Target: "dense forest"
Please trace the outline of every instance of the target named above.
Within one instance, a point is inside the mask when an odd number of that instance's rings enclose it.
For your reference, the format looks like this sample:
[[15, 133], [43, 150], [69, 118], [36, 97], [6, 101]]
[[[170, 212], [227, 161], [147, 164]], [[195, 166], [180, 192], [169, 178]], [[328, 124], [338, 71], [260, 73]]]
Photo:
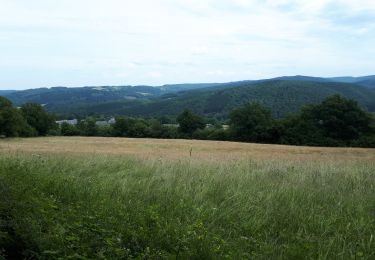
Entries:
[[97, 136], [171, 138], [180, 138], [212, 140], [226, 140], [246, 142], [317, 146], [344, 146], [375, 147], [375, 118], [373, 114], [364, 110], [356, 101], [338, 95], [334, 95], [324, 99], [321, 103], [306, 105], [299, 111], [284, 118], [280, 119], [274, 117], [271, 110], [256, 102], [248, 103], [233, 109], [229, 114], [228, 128], [224, 128], [222, 124], [212, 119], [208, 119], [194, 113], [187, 108], [176, 117], [176, 124], [163, 124], [162, 120], [125, 117], [117, 117], [113, 124], [103, 125], [98, 125], [92, 117], [81, 120], [75, 125], [64, 122], [59, 126], [54, 122], [54, 116], [45, 111], [41, 105], [33, 103], [26, 103], [20, 108], [13, 107], [11, 101], [0, 96], [0, 137], [26, 137], [52, 135], [75, 136]]
[[109, 115], [141, 117], [153, 117], [168, 116], [175, 117], [186, 108], [202, 116], [213, 117], [221, 121], [228, 119], [229, 112], [237, 106], [250, 102], [258, 102], [272, 110], [273, 116], [281, 118], [298, 111], [306, 104], [317, 104], [330, 95], [339, 94], [347, 98], [355, 100], [364, 108], [370, 111], [375, 111], [375, 76], [370, 76], [356, 78], [352, 77], [326, 78], [298, 76], [252, 81], [244, 81], [224, 83], [166, 85], [157, 87], [143, 86], [113, 86], [70, 88], [63, 87], [45, 88], [17, 91], [2, 91], [0, 94], [11, 100], [17, 107], [29, 102], [42, 104], [49, 112], [53, 112], [60, 118], [86, 117], [90, 115]]
[[198, 90], [165, 95], [155, 100], [130, 105], [126, 102], [113, 102], [85, 107], [81, 107], [80, 111], [86, 114], [104, 112], [111, 114], [121, 114], [133, 116], [152, 117], [166, 115], [174, 116], [180, 113], [185, 107], [200, 115], [204, 116], [213, 117], [219, 120], [227, 119], [230, 111], [239, 106], [251, 102], [257, 102], [271, 109], [273, 116], [277, 118], [283, 118], [289, 114], [297, 112], [306, 104], [316, 104], [322, 101], [329, 96], [339, 94], [347, 98], [358, 101], [360, 105], [370, 111], [375, 111], [375, 92], [366, 88], [352, 84], [346, 83], [293, 81], [281, 81], [268, 81], [244, 86], [210, 90]]

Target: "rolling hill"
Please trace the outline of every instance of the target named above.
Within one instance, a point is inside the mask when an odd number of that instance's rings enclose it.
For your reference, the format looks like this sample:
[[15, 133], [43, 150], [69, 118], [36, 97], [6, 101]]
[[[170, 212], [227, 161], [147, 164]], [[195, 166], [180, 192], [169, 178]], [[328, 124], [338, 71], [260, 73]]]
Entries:
[[373, 84], [375, 76], [357, 77], [324, 78], [301, 76], [287, 76], [278, 78], [253, 81], [244, 81], [224, 83], [189, 84], [164, 85], [159, 87], [143, 86], [114, 86], [69, 88], [63, 87], [43, 88], [11, 92], [0, 92], [0, 94], [9, 98], [17, 105], [27, 102], [34, 102], [44, 104], [47, 109], [62, 116], [84, 116], [94, 114], [139, 116], [143, 117], [174, 116], [181, 112], [184, 108], [188, 108], [196, 113], [224, 120], [232, 109], [247, 102], [258, 102], [270, 108], [276, 118], [280, 118], [297, 111], [304, 105], [311, 103], [318, 103], [328, 96], [335, 94], [339, 94], [357, 101], [365, 108], [371, 111], [375, 111], [375, 89]]
[[0, 90], [0, 96], [12, 94], [11, 93], [17, 92], [14, 90]]
[[290, 113], [298, 111], [302, 106], [312, 103], [318, 103], [330, 95], [339, 94], [357, 101], [365, 108], [371, 111], [375, 111], [375, 91], [370, 90], [354, 84], [346, 83], [320, 82], [294, 81], [284, 81], [276, 80], [244, 85], [246, 86], [221, 88], [217, 89], [202, 89], [166, 94], [156, 98], [145, 100], [125, 100], [106, 102], [102, 102], [98, 104], [80, 104], [69, 107], [50, 107], [51, 110], [59, 114], [64, 113], [67, 115], [73, 114], [82, 116], [92, 114], [123, 115], [146, 117], [156, 117], [165, 115], [174, 116], [178, 114], [185, 108], [189, 108], [194, 112], [206, 116], [215, 117], [219, 119], [225, 119], [232, 109], [248, 102], [258, 102], [268, 107], [272, 110], [274, 116], [278, 118], [283, 117]]
[[352, 83], [360, 85], [366, 87], [366, 88], [375, 89], [375, 75], [373, 76], [354, 77], [340, 77], [330, 78], [329, 80], [331, 81], [347, 83]]
[[150, 99], [171, 93], [184, 92], [194, 90], [202, 90], [223, 89], [227, 88], [247, 86], [265, 82], [271, 82], [276, 80], [281, 81], [296, 81], [319, 82], [334, 82], [351, 83], [366, 87], [375, 89], [375, 76], [353, 77], [343, 77], [329, 78], [315, 77], [296, 75], [298, 76], [286, 76], [268, 79], [256, 80], [250, 80], [222, 83], [207, 83], [185, 84], [172, 84], [154, 87], [152, 86], [93, 86], [69, 88], [65, 87], [40, 88], [23, 90], [18, 91], [14, 90], [0, 90], [0, 95], [5, 96], [11, 100], [18, 106], [26, 102], [34, 102], [44, 104], [51, 106], [66, 105], [81, 103], [88, 104], [94, 104], [112, 101], [127, 100], [141, 100]]
[[106, 86], [102, 87], [92, 87], [72, 88], [62, 87], [42, 88], [13, 92], [5, 95], [16, 104], [19, 105], [28, 102], [34, 102], [53, 106], [66, 105], [81, 103], [96, 103], [117, 100], [127, 100], [138, 99], [160, 95], [164, 93], [160, 88], [155, 88], [148, 86], [121, 86], [119, 87]]
[[118, 100], [137, 100], [148, 99], [160, 96], [167, 93], [173, 93], [181, 91], [186, 91], [190, 90], [208, 88], [220, 85], [222, 85], [217, 83], [210, 83], [206, 84], [185, 84], [165, 85], [157, 87], [147, 86], [109, 86], [87, 87], [77, 87], [75, 88], [61, 87], [41, 88], [18, 91], [1, 91], [0, 94], [5, 96], [11, 100], [17, 105], [20, 105], [27, 102], [34, 102], [44, 104], [48, 106], [72, 105], [80, 103], [86, 104], [99, 103]]

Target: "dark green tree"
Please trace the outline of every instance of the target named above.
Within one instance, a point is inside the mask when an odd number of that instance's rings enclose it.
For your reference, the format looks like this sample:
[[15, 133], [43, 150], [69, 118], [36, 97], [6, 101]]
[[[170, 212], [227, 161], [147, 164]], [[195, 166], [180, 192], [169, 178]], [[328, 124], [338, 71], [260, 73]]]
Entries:
[[149, 122], [150, 126], [149, 127], [149, 131], [150, 137], [157, 138], [158, 138], [162, 137], [163, 133], [163, 126], [160, 122], [160, 121], [155, 119], [151, 119]]
[[150, 129], [146, 121], [142, 119], [131, 118], [127, 117], [121, 117], [116, 119], [116, 122], [113, 127], [114, 136], [123, 137], [139, 137], [137, 138], [150, 136]]
[[35, 136], [35, 130], [29, 125], [27, 123], [25, 119], [19, 109], [12, 107], [12, 102], [7, 99], [3, 97], [0, 97], [0, 135], [7, 137], [30, 136]]
[[365, 140], [373, 140], [371, 136], [375, 136], [374, 127], [375, 118], [371, 114], [360, 107], [357, 102], [338, 95], [334, 95], [325, 99], [321, 104], [305, 106], [300, 113], [283, 121], [283, 132], [282, 143], [290, 144], [305, 145], [332, 146], [348, 146], [357, 143], [357, 139], [361, 139], [361, 146], [365, 145]]
[[12, 107], [12, 102], [6, 98], [1, 96], [0, 97], [0, 110], [6, 108]]
[[105, 137], [109, 137], [113, 135], [113, 127], [110, 125], [104, 125], [100, 126], [97, 126], [97, 130], [96, 135], [98, 136]]
[[345, 98], [339, 95], [335, 95], [325, 99], [322, 103], [304, 110], [302, 115], [303, 117], [314, 121], [324, 136], [347, 143], [352, 140], [357, 139], [361, 136], [367, 134], [371, 131], [371, 125], [373, 120], [374, 120], [372, 116], [361, 108], [356, 101]]
[[149, 129], [147, 123], [142, 119], [132, 119], [128, 120], [130, 121], [129, 125], [128, 134], [129, 137], [145, 137], [149, 136]]
[[63, 124], [62, 122], [61, 129], [61, 134], [64, 136], [76, 136], [80, 134], [80, 132], [78, 128], [76, 126], [68, 124], [69, 123], [64, 122]]
[[[333, 140], [327, 140], [322, 134], [317, 126], [312, 121], [302, 117], [300, 113], [295, 115], [291, 115], [281, 121], [281, 138], [280, 143], [285, 144], [299, 145], [316, 146], [321, 146], [329, 142], [333, 146], [340, 145]], [[304, 109], [310, 109], [305, 107]]]
[[48, 131], [57, 127], [55, 122], [55, 118], [50, 114], [46, 112], [44, 108], [39, 104], [33, 103], [24, 103], [26, 104], [22, 105], [21, 110], [23, 116], [26, 120], [29, 125], [34, 128], [39, 136], [43, 136], [47, 135]]
[[130, 127], [130, 123], [128, 118], [124, 117], [118, 117], [120, 118], [116, 118], [116, 122], [113, 127], [113, 135], [119, 137], [123, 137], [128, 136], [129, 129]]
[[205, 123], [203, 118], [197, 115], [193, 114], [190, 110], [186, 109], [177, 117], [177, 123], [179, 124], [178, 131], [182, 133], [190, 137], [191, 137], [194, 132], [198, 129], [204, 129], [205, 127]]
[[231, 134], [234, 139], [239, 141], [260, 142], [269, 142], [274, 139], [275, 139], [273, 131], [274, 123], [274, 119], [272, 118], [271, 111], [257, 103], [249, 103], [245, 105], [234, 110], [230, 114], [230, 122], [229, 120]]
[[77, 126], [78, 129], [80, 133], [80, 135], [85, 136], [96, 136], [98, 133], [98, 128], [96, 124], [94, 119], [90, 118], [88, 118], [88, 119], [80, 121]]

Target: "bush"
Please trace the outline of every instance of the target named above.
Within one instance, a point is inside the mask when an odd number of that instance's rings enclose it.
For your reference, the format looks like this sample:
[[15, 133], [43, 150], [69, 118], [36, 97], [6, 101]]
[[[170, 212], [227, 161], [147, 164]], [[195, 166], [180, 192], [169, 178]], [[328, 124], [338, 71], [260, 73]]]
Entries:
[[97, 136], [105, 137], [109, 137], [112, 136], [113, 132], [113, 127], [109, 125], [105, 125], [103, 126], [97, 126]]
[[61, 134], [64, 136], [76, 136], [80, 135], [80, 131], [79, 130], [76, 126], [68, 124], [69, 123], [64, 122], [61, 126]]

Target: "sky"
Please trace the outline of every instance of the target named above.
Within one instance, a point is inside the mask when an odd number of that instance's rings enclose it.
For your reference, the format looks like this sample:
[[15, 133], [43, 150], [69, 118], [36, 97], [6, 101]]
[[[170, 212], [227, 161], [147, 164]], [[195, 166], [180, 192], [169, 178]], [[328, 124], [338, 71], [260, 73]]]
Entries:
[[375, 0], [369, 0], [91, 0], [0, 0], [0, 90], [61, 86], [71, 87], [113, 85], [157, 85], [179, 83], [218, 82], [267, 78], [286, 75], [335, 76], [375, 75]]

